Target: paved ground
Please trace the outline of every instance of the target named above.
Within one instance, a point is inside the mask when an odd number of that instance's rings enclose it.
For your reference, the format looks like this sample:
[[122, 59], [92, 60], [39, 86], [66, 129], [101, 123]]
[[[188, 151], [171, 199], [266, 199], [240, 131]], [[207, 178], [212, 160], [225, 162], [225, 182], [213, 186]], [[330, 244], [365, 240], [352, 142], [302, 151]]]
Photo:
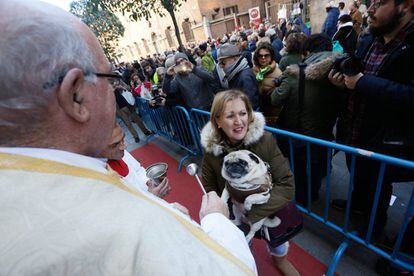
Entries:
[[[293, 239], [298, 245], [325, 264], [329, 265], [336, 249], [342, 241], [341, 236], [320, 223], [308, 218], [305, 221], [305, 230]], [[340, 262], [337, 271], [340, 275], [377, 275], [373, 268], [378, 257], [364, 247], [353, 243], [347, 250]], [[389, 236], [394, 235], [398, 226], [399, 226], [403, 215], [400, 209], [405, 208], [412, 190], [414, 186], [413, 183], [400, 183], [394, 185], [394, 193], [396, 199], [393, 205], [389, 210], [389, 222], [387, 226], [387, 232]], [[331, 181], [332, 185], [331, 192], [331, 198], [346, 198], [349, 178], [349, 174], [346, 168], [344, 154], [339, 152], [333, 159], [333, 164]], [[178, 161], [186, 154], [184, 151], [160, 137], [154, 136], [146, 138], [140, 130], [136, 127], [141, 138], [141, 142], [137, 144], [122, 122], [120, 122], [126, 133], [126, 141], [129, 152], [145, 144], [149, 140], [155, 143], [162, 149]], [[330, 208], [330, 213], [329, 218], [340, 225], [344, 220], [344, 214]], [[312, 210], [322, 214], [324, 207], [324, 202], [320, 201], [312, 206]], [[187, 163], [194, 162], [199, 163], [202, 161], [198, 158], [189, 159]], [[323, 185], [320, 193], [324, 193], [325, 186]]]

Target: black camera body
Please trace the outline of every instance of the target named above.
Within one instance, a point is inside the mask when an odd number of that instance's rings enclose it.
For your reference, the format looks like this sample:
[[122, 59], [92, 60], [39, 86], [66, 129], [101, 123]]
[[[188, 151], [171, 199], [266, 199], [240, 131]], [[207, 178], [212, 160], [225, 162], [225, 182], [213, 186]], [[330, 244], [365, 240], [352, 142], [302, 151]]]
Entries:
[[335, 73], [339, 72], [345, 75], [350, 76], [354, 76], [361, 72], [362, 70], [362, 65], [359, 59], [352, 55], [348, 54], [344, 56], [336, 59], [333, 64], [333, 69]]

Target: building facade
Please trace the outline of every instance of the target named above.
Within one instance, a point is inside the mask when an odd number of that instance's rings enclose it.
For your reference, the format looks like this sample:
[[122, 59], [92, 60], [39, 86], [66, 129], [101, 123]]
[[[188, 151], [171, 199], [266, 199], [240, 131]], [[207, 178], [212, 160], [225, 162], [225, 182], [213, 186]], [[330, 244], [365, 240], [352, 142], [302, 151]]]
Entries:
[[[328, 0], [186, 0], [175, 14], [180, 29], [181, 39], [185, 45], [192, 43], [197, 44], [201, 42], [206, 41], [208, 37], [214, 38], [221, 37], [226, 33], [230, 33], [241, 26], [248, 28], [250, 24], [249, 9], [258, 7], [260, 12], [259, 17], [272, 23], [276, 23], [279, 17], [289, 17], [298, 12], [304, 12], [298, 8], [301, 2], [301, 7], [307, 7], [306, 12], [308, 21], [310, 19], [313, 32], [319, 32], [325, 18], [325, 6]], [[124, 37], [120, 40], [116, 57], [118, 61], [126, 61], [139, 60], [139, 58], [177, 48], [178, 44], [176, 37], [172, 20], [167, 11], [163, 17], [154, 14], [149, 22], [145, 20], [134, 22], [129, 19], [128, 15], [119, 14], [118, 16], [125, 28], [125, 32]]]

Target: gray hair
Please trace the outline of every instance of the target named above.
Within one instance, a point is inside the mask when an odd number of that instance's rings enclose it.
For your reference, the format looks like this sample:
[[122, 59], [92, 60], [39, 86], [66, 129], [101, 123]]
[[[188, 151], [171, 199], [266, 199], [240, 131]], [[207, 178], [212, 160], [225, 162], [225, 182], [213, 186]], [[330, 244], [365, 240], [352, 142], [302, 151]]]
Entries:
[[[77, 19], [73, 18], [56, 8], [52, 8], [42, 3], [8, 1], [0, 4], [0, 14], [0, 28], [1, 32], [0, 47], [0, 129], [20, 122], [9, 122], [5, 119], [4, 112], [25, 111], [21, 113], [29, 113], [33, 110], [38, 116], [40, 108], [45, 110], [48, 100], [69, 69], [78, 68], [84, 71], [86, 75], [95, 71], [94, 56], [81, 34], [80, 29], [75, 27]], [[96, 82], [96, 77], [90, 74], [86, 79], [91, 82]], [[32, 118], [35, 120], [40, 118]]]

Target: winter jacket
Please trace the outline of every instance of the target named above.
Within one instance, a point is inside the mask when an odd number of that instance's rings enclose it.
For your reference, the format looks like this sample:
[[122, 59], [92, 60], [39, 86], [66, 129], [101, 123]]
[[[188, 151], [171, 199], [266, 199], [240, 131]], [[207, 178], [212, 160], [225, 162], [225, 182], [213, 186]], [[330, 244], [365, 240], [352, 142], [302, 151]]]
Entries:
[[275, 59], [277, 63], [279, 63], [281, 59], [282, 56], [281, 56], [280, 52], [283, 48], [283, 43], [277, 35], [273, 35], [271, 38], [272, 43], [271, 43], [273, 48], [275, 52]]
[[318, 52], [308, 56], [304, 61], [308, 65], [305, 71], [305, 89], [303, 97], [303, 104], [299, 107], [299, 96], [298, 89], [299, 69], [297, 65], [292, 65], [287, 68], [283, 74], [281, 85], [272, 92], [271, 99], [273, 105], [278, 106], [284, 106], [278, 120], [278, 127], [287, 130], [326, 140], [333, 140], [333, 127], [345, 101], [344, 94], [336, 87], [330, 83], [327, 77], [336, 56], [331, 52]]
[[358, 33], [354, 30], [353, 23], [349, 22], [339, 27], [338, 31], [335, 34], [332, 39], [334, 41], [338, 41], [342, 47], [344, 51], [344, 53], [348, 53], [351, 54], [355, 52], [358, 38]]
[[168, 105], [183, 105], [187, 108], [195, 108], [207, 110], [210, 108], [214, 97], [214, 93], [217, 89], [216, 81], [212, 74], [199, 67], [194, 66], [192, 72], [186, 75], [177, 74], [173, 76], [166, 74], [163, 86], [163, 91], [167, 94], [166, 103]]
[[[414, 131], [412, 120], [414, 117], [414, 72], [412, 62], [414, 59], [414, 32], [411, 32], [406, 38], [404, 42], [388, 57], [376, 75], [365, 75], [357, 82], [355, 90], [364, 102], [365, 106], [364, 116], [362, 118], [359, 142], [358, 146], [367, 149], [408, 159], [414, 159]], [[356, 52], [356, 57], [364, 57], [375, 39], [371, 34], [361, 38], [360, 46]]]
[[275, 138], [269, 133], [264, 133], [264, 128], [265, 122], [262, 114], [254, 112], [254, 121], [250, 124], [245, 138], [239, 146], [233, 147], [229, 146], [224, 141], [220, 141], [220, 134], [214, 131], [210, 122], [204, 127], [201, 133], [201, 142], [204, 149], [204, 153], [202, 165], [202, 174], [204, 186], [207, 192], [212, 191], [216, 191], [220, 196], [225, 186], [225, 179], [221, 176], [222, 162], [226, 154], [238, 150], [245, 149], [253, 152], [270, 165], [273, 183], [273, 187], [269, 201], [261, 205], [253, 205], [252, 209], [247, 213], [248, 220], [254, 223], [273, 214], [282, 208], [289, 202], [293, 200], [295, 191], [294, 184], [294, 179], [289, 167], [288, 161], [284, 158], [277, 145]]
[[289, 65], [295, 64], [299, 63], [302, 59], [302, 58], [301, 54], [291, 54], [287, 53], [287, 54], [283, 56], [279, 64], [279, 68], [283, 73]]
[[253, 66], [252, 56], [252, 52], [246, 49], [247, 50], [243, 50], [242, 53], [242, 55], [241, 56], [246, 59], [250, 68], [254, 67]]
[[322, 33], [326, 33], [331, 39], [337, 30], [337, 23], [339, 15], [339, 9], [337, 8], [330, 8], [328, 12], [327, 11], [327, 16], [323, 25], [322, 29]]
[[[274, 60], [270, 65], [271, 70], [265, 74], [264, 80], [259, 81], [259, 102], [260, 110], [265, 114], [267, 124], [270, 125], [274, 124], [276, 121], [281, 109], [276, 107], [271, 104], [270, 96], [275, 87], [275, 83], [274, 80], [280, 77], [282, 74], [281, 70], [278, 67], [277, 63]], [[257, 75], [260, 70], [256, 65], [253, 69], [254, 74]]]
[[208, 72], [212, 72], [213, 71], [215, 67], [215, 63], [213, 58], [211, 54], [210, 53], [207, 53], [202, 57], [201, 61], [203, 69], [204, 69]]

